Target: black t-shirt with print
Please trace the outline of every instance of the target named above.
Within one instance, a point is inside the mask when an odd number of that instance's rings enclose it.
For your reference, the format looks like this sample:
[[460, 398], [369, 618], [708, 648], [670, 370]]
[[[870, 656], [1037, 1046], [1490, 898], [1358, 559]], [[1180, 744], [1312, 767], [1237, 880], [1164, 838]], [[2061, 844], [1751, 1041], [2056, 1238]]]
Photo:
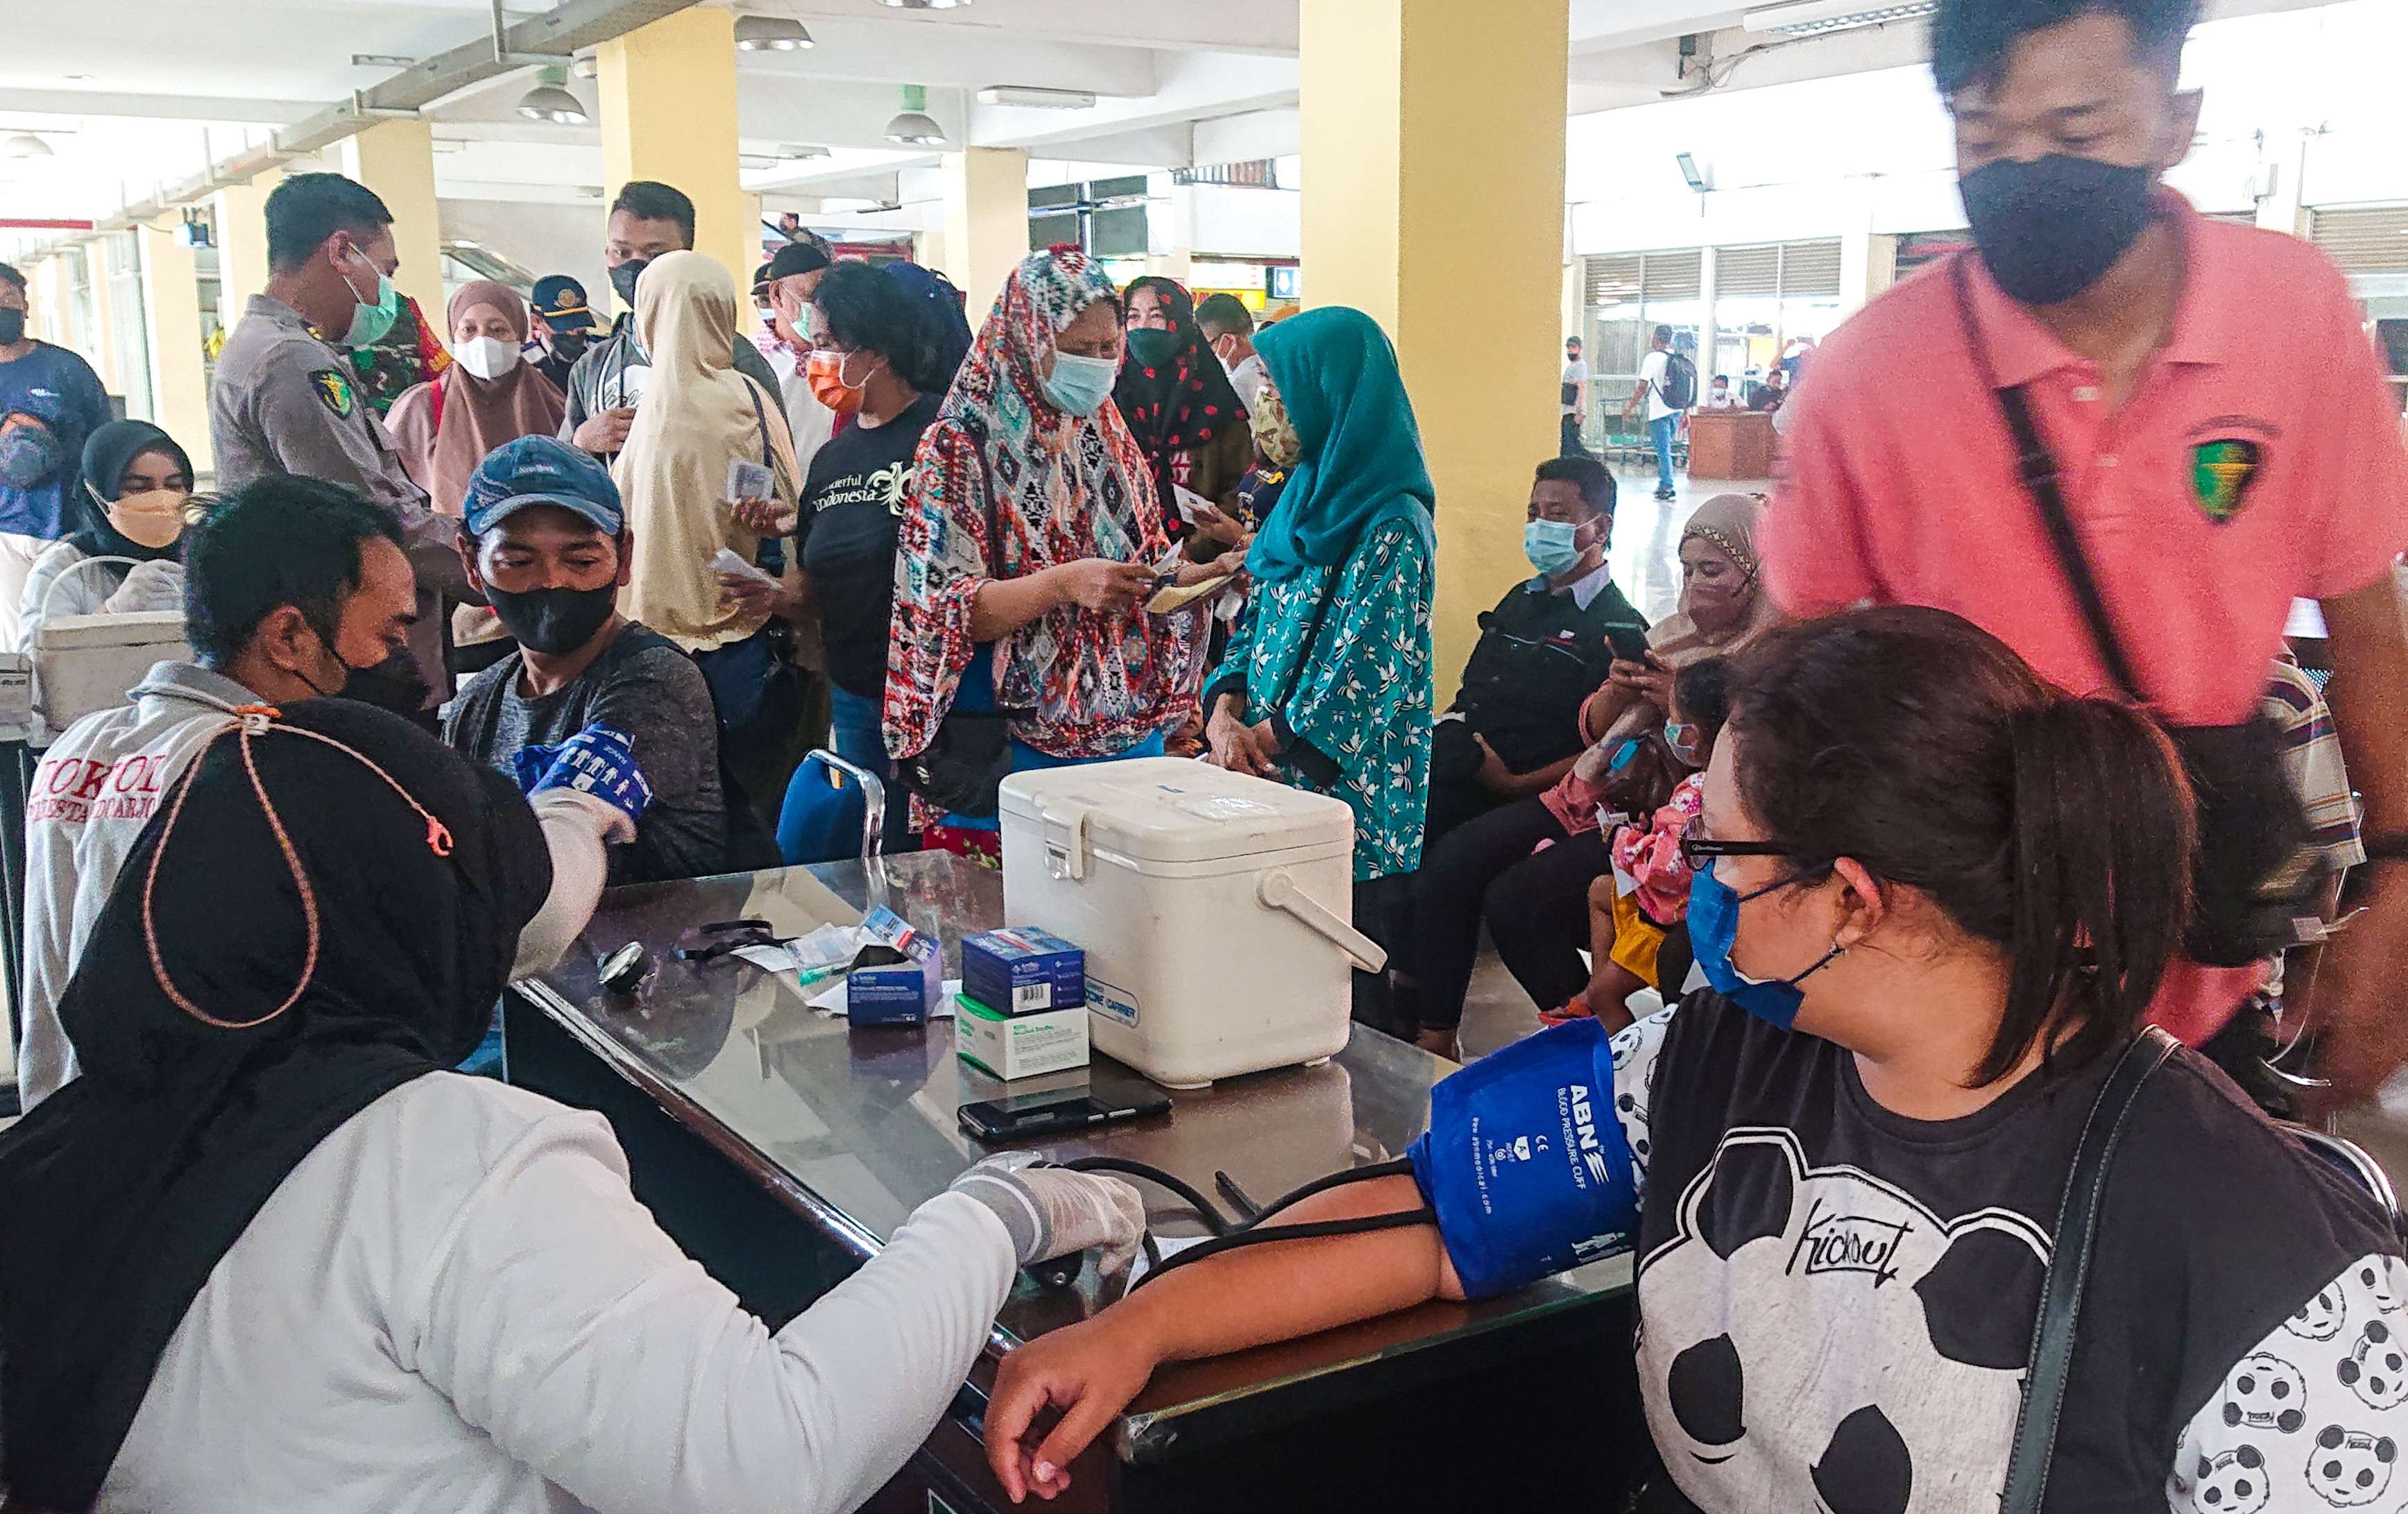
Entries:
[[[1878, 1514], [1997, 1507], [2046, 1262], [2071, 1156], [2107, 1069], [2035, 1074], [1972, 1116], [1941, 1123], [1903, 1119], [1872, 1103], [1847, 1051], [1812, 1036], [1781, 1031], [1706, 992], [1616, 1038], [1617, 1095], [1626, 1132], [1646, 1167], [1639, 1262], [1640, 1372], [1651, 1431], [1670, 1479], [1656, 1478], [1649, 1509]], [[2259, 1116], [2207, 1062], [2182, 1051], [2147, 1083], [2134, 1106], [2108, 1183], [2045, 1505], [2053, 1512], [2170, 1508], [2181, 1514], [2321, 1514], [2329, 1507], [2393, 1514], [2407, 1500], [2408, 1262], [2366, 1193]]]
[[838, 685], [865, 699], [883, 698], [898, 525], [920, 438], [937, 415], [942, 397], [926, 394], [886, 424], [869, 428], [857, 422], [824, 444], [813, 458], [800, 507], [797, 528], [803, 568], [810, 574], [821, 605], [829, 673]]

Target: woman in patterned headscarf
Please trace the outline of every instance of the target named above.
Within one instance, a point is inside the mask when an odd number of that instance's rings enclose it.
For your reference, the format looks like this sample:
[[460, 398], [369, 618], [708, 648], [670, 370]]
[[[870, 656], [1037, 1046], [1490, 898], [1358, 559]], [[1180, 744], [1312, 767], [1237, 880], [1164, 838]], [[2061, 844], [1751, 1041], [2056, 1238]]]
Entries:
[[[1193, 712], [1208, 617], [1200, 607], [1154, 617], [1142, 605], [1171, 546], [1154, 503], [1147, 461], [1110, 397], [1122, 350], [1118, 298], [1096, 262], [1072, 249], [1032, 253], [1011, 275], [919, 450], [900, 525], [885, 714], [887, 747], [907, 765], [936, 745], [951, 714], [1002, 721], [1009, 735], [1005, 764], [1013, 771], [1161, 753], [1165, 733]], [[991, 797], [944, 815], [918, 798], [914, 812], [953, 834], [995, 829]], [[1182, 576], [1197, 581], [1239, 564], [1184, 566]]]
[[1226, 516], [1238, 513], [1240, 483], [1253, 462], [1254, 444], [1246, 411], [1197, 324], [1192, 296], [1182, 285], [1168, 278], [1149, 277], [1131, 281], [1125, 295], [1127, 353], [1113, 397], [1151, 467], [1155, 496], [1167, 527], [1175, 531], [1182, 516], [1175, 502], [1174, 488], [1184, 488], [1214, 504]]

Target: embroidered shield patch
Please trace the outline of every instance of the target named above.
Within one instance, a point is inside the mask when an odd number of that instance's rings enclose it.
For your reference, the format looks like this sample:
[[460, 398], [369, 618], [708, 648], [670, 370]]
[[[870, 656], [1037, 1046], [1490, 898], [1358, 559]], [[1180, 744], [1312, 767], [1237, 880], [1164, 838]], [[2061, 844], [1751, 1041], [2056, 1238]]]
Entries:
[[2194, 447], [2193, 480], [2195, 497], [2200, 509], [2211, 521], [2221, 524], [2232, 518], [2243, 505], [2249, 489], [2255, 481], [2262, 455], [2261, 444], [2253, 440], [2228, 438], [2204, 441]]
[[337, 369], [326, 368], [313, 371], [309, 376], [321, 398], [330, 411], [339, 418], [348, 419], [353, 414], [356, 407], [355, 392], [350, 377]]

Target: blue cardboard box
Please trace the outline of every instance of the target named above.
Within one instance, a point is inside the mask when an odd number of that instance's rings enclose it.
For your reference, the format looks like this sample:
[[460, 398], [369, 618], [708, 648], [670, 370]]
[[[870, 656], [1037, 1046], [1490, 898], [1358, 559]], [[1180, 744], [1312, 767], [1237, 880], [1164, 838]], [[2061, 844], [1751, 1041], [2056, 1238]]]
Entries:
[[1026, 928], [998, 930], [968, 938], [963, 942], [963, 990], [968, 996], [1005, 1016], [1040, 1014], [1086, 1002], [1083, 950], [1046, 931]]
[[914, 929], [882, 906], [867, 916], [862, 927], [870, 939], [902, 952], [908, 960], [885, 966], [856, 969], [847, 979], [847, 1013], [852, 1026], [926, 1024], [942, 993], [941, 952], [938, 940]]

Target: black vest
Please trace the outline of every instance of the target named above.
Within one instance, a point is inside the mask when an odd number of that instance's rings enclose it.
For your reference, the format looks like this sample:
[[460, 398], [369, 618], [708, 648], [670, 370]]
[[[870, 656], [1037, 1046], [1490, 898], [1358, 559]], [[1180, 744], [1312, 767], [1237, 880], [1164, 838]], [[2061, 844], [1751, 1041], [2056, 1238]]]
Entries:
[[1583, 745], [1577, 719], [1581, 704], [1605, 682], [1612, 660], [1642, 657], [1648, 623], [1609, 582], [1584, 610], [1570, 591], [1534, 592], [1519, 584], [1481, 619], [1483, 634], [1467, 664], [1457, 704], [1472, 731], [1484, 738], [1509, 770], [1525, 773], [1576, 754]]

